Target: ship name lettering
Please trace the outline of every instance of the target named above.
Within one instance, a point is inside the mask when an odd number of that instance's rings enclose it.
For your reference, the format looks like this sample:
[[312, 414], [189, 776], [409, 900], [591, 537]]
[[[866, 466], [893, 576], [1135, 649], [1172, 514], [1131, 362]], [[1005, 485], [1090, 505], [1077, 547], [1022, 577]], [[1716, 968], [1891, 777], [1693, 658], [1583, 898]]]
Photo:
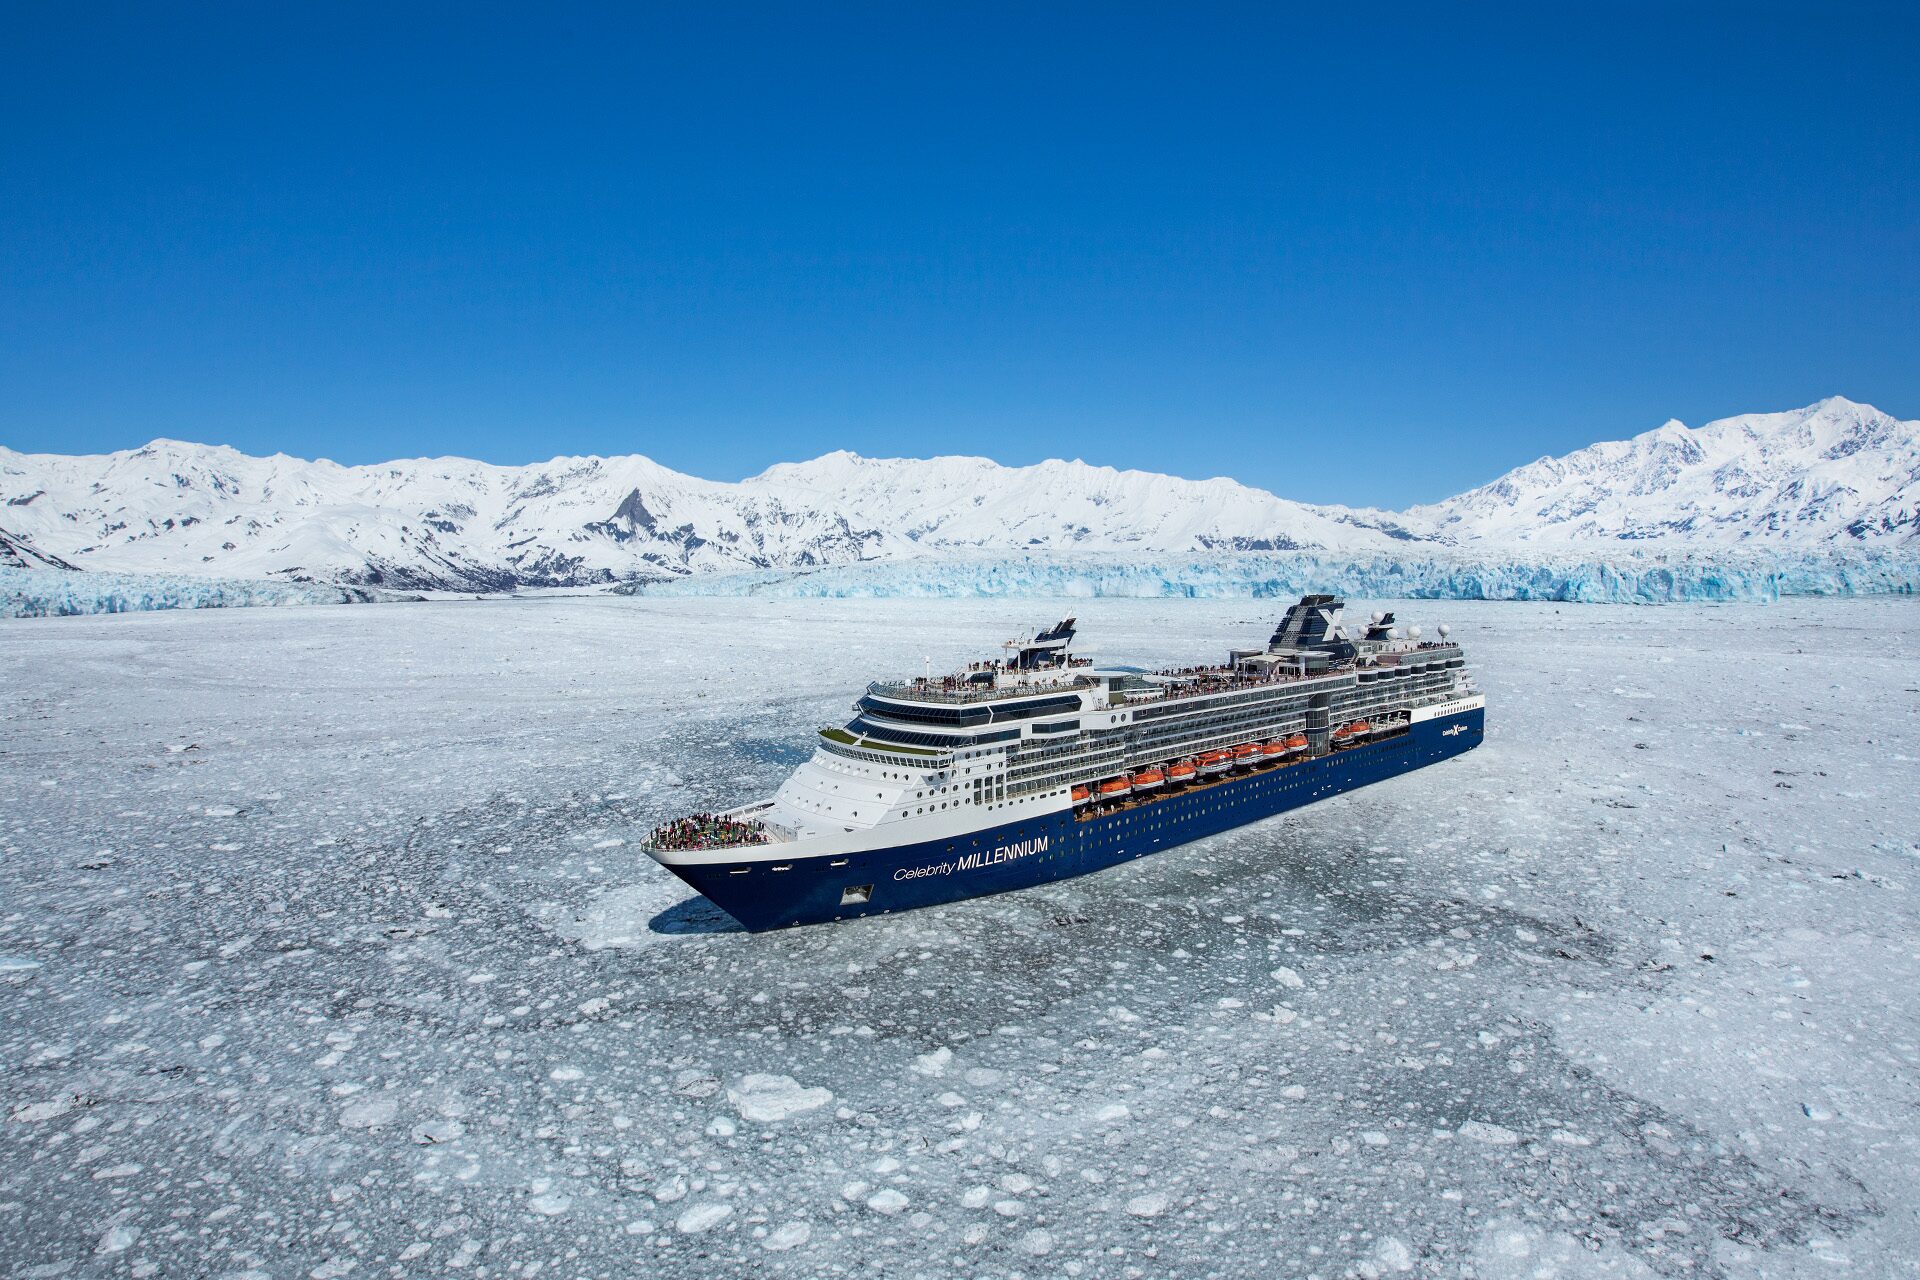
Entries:
[[1048, 849], [1050, 839], [1047, 835], [1032, 838], [968, 854], [939, 863], [897, 869], [891, 877], [896, 881], [912, 880], [932, 875], [947, 875], [957, 871], [975, 870], [1043, 853]]

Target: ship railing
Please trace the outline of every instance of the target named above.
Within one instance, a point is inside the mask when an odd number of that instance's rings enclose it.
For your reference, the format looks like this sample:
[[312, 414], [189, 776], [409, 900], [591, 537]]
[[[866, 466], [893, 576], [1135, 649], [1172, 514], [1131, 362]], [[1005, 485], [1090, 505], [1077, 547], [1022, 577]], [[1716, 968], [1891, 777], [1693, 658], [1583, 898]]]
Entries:
[[849, 741], [841, 740], [852, 736], [842, 734], [841, 738], [831, 737], [823, 730], [818, 745], [827, 752], [846, 758], [896, 768], [904, 767], [941, 770], [950, 768], [954, 758], [951, 752], [938, 752], [920, 748], [909, 748], [868, 739]]

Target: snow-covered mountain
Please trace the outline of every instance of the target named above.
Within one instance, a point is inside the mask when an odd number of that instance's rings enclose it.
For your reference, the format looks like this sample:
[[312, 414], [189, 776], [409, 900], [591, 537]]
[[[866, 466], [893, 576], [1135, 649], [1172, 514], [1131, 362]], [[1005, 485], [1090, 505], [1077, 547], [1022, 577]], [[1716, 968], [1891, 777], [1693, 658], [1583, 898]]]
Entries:
[[1834, 396], [1797, 411], [1729, 417], [1692, 430], [1675, 420], [1626, 441], [1601, 443], [1558, 458], [1546, 457], [1454, 498], [1407, 512], [1409, 524], [1450, 542], [1586, 544], [1616, 540], [1704, 543], [1837, 543], [1896, 544], [1920, 537], [1920, 422], [1898, 420], [1872, 407]]
[[680, 475], [641, 456], [570, 458], [515, 468], [451, 458], [352, 467], [159, 439], [143, 448], [99, 456], [27, 455], [0, 448], [0, 562], [22, 568], [66, 564], [84, 569], [472, 589], [677, 577], [695, 573], [837, 565], [873, 560], [978, 553], [1116, 552], [1179, 555], [1279, 551], [1358, 555], [1416, 549], [1545, 543], [1568, 546], [1614, 542], [1906, 545], [1920, 536], [1920, 423], [1898, 421], [1868, 407], [1833, 398], [1800, 411], [1726, 419], [1692, 431], [1674, 422], [1638, 437], [1531, 464], [1459, 497], [1404, 513], [1296, 503], [1227, 479], [1192, 480], [1056, 460], [1018, 469], [971, 457], [875, 460], [840, 452], [729, 484]]
[[74, 566], [58, 558], [42, 553], [29, 542], [0, 527], [0, 568], [31, 570], [73, 570]]
[[285, 457], [255, 458], [224, 447], [158, 440], [144, 448], [101, 456], [25, 455], [0, 449], [0, 501], [18, 539], [83, 568], [473, 589], [575, 584], [729, 569], [804, 567], [963, 550], [1277, 549], [1360, 550], [1383, 548], [1407, 536], [1383, 513], [1301, 505], [1228, 480], [1194, 481], [1060, 461], [1015, 469], [972, 458], [874, 461], [838, 453], [727, 485], [679, 474], [642, 457], [560, 459], [527, 467], [502, 467], [460, 459], [415, 460], [352, 468]]

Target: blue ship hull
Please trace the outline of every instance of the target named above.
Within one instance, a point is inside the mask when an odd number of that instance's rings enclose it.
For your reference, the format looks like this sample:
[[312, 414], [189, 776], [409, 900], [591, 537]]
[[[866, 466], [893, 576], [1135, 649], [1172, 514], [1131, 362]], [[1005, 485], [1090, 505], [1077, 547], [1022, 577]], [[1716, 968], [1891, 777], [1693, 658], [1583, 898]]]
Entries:
[[[1484, 710], [1475, 709], [1415, 724], [1399, 734], [1315, 758], [1276, 766], [1183, 790], [1084, 821], [1065, 811], [929, 842], [780, 863], [789, 869], [774, 871], [769, 863], [674, 867], [677, 875], [753, 932], [901, 911], [1031, 887], [1102, 870], [1418, 769], [1472, 749], [1483, 740]], [[866, 886], [871, 894], [863, 904], [842, 901], [848, 890]]]

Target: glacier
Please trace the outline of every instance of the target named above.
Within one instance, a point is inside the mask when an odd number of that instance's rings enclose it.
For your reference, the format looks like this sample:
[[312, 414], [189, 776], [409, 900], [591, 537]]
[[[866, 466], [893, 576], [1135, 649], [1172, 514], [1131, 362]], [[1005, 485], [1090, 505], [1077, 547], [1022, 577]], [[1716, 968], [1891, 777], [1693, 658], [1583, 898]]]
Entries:
[[[1914, 800], [1916, 600], [1898, 597], [1644, 608], [1535, 602], [1351, 602], [1453, 629], [1490, 701], [1486, 744], [1461, 759], [1080, 881], [845, 926], [745, 936], [634, 847], [660, 817], [768, 792], [868, 679], [979, 656], [1052, 612], [1016, 601], [598, 597], [543, 599], [0, 623], [0, 1249], [19, 1276], [909, 1277], [1492, 1277], [1897, 1275], [1920, 1251], [1920, 857]], [[1095, 598], [1080, 603], [1081, 633], [1103, 658], [1163, 667], [1267, 637], [1279, 601]]]
[[414, 601], [423, 597], [361, 587], [316, 583], [206, 578], [183, 575], [159, 575], [0, 567], [0, 617], [25, 618], [168, 610]]
[[1920, 585], [1920, 555], [1904, 552], [1610, 550], [1604, 555], [1529, 550], [1506, 555], [1252, 553], [1191, 557], [1077, 556], [949, 557], [860, 563], [805, 570], [770, 570], [621, 585], [615, 591], [636, 595], [890, 598], [1009, 597], [1280, 598], [1321, 591], [1364, 597], [1651, 604], [1695, 601], [1770, 601], [1799, 596], [1912, 595]]

